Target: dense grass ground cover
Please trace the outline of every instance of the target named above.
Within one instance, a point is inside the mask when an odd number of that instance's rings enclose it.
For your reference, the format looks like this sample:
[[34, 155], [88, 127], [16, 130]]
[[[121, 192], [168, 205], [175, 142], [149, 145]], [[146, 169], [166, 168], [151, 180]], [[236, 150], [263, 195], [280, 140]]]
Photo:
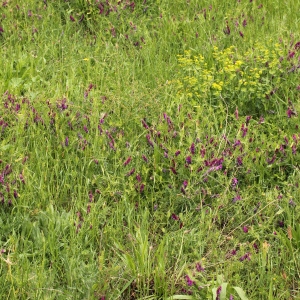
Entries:
[[0, 299], [299, 299], [300, 265], [300, 194], [299, 190], [300, 166], [299, 94], [300, 44], [299, 5], [298, 0], [182, 1], [79, 1], [35, 1], [1, 0], [0, 7], [1, 82], [0, 133]]

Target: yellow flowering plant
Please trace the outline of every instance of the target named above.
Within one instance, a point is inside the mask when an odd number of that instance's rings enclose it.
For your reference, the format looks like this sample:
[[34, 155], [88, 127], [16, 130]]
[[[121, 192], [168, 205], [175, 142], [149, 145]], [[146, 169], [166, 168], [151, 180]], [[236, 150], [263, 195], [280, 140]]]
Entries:
[[238, 106], [241, 112], [255, 114], [277, 109], [280, 102], [280, 97], [270, 100], [270, 97], [284, 85], [286, 69], [283, 60], [284, 52], [280, 44], [269, 42], [269, 47], [259, 43], [255, 43], [251, 49], [243, 53], [239, 53], [238, 48], [233, 46], [227, 48], [222, 50], [217, 47], [213, 47], [212, 59], [206, 59], [201, 55], [192, 55], [191, 51], [185, 51], [183, 55], [178, 55], [179, 68], [177, 78], [172, 81], [176, 88], [178, 97], [184, 97], [189, 99], [193, 104], [206, 103], [217, 105], [225, 100], [226, 104], [232, 109]]

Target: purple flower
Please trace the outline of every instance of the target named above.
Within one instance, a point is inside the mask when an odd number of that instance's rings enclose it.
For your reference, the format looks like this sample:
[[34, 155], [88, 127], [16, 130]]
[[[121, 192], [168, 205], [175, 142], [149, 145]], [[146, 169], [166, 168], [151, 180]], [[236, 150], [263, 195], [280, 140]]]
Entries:
[[145, 129], [149, 129], [149, 127], [144, 119], [140, 120], [142, 121], [142, 124]]
[[235, 203], [237, 201], [241, 200], [241, 196], [238, 194], [233, 198], [232, 202]]
[[129, 164], [131, 160], [131, 156], [129, 156], [123, 164], [125, 166], [127, 166]]
[[136, 177], [137, 181], [140, 182], [141, 182], [141, 178], [140, 174], [137, 174]]
[[75, 18], [71, 15], [70, 16], [70, 21], [75, 22]]
[[194, 284], [194, 280], [193, 282], [187, 274], [185, 277], [185, 278], [188, 286], [192, 286]]
[[90, 132], [89, 131], [86, 125], [84, 125], [83, 128], [86, 133]]
[[91, 205], [89, 204], [88, 203], [87, 210], [87, 214], [89, 214], [91, 209]]
[[65, 139], [65, 146], [67, 147], [69, 144], [69, 138], [67, 136]]
[[216, 295], [217, 293], [216, 298], [216, 300], [220, 300], [220, 295], [222, 290], [222, 286], [220, 286], [217, 288]]
[[240, 258], [239, 260], [242, 261], [246, 260], [246, 259], [250, 261], [251, 260], [251, 256], [250, 258], [251, 254], [249, 253], [247, 253], [241, 257]]
[[242, 137], [245, 137], [247, 133], [248, 129], [248, 128], [244, 126], [244, 125], [243, 123], [241, 129], [243, 133], [242, 132]]
[[289, 201], [289, 205], [293, 207], [297, 206], [296, 205], [296, 204], [291, 198]]
[[190, 147], [190, 151], [192, 155], [193, 154], [194, 156], [195, 152], [195, 145], [193, 142]]
[[188, 181], [186, 180], [184, 180], [183, 185], [184, 188], [186, 188], [188, 184]]
[[147, 163], [148, 163], [148, 160], [146, 156], [144, 155], [142, 155], [143, 160]]
[[178, 150], [175, 152], [175, 156], [178, 156], [181, 152], [182, 151]]
[[239, 166], [243, 165], [242, 157], [237, 157], [237, 165]]
[[292, 111], [290, 107], [288, 107], [287, 114], [288, 118], [291, 118], [293, 114], [294, 116], [295, 114], [296, 113]]
[[177, 172], [174, 167], [170, 167], [170, 169], [174, 175], [177, 175]]
[[142, 193], [144, 191], [145, 185], [143, 184], [141, 184], [140, 189], [140, 193]]
[[150, 135], [148, 134], [147, 133], [146, 138], [148, 142], [151, 147], [154, 147], [154, 145], [150, 138]]
[[199, 272], [203, 272], [205, 270], [203, 266], [202, 267], [201, 263], [197, 262], [199, 263], [196, 263], [196, 270]]
[[236, 187], [238, 183], [238, 179], [234, 177], [232, 180], [232, 187]]
[[234, 300], [234, 299], [233, 295], [230, 295], [229, 300]]
[[231, 33], [229, 25], [227, 24], [225, 29], [223, 31], [226, 35], [230, 35], [230, 31]]
[[191, 156], [187, 156], [189, 157], [186, 157], [186, 162], [187, 164], [191, 164], [192, 162]]
[[135, 168], [132, 169], [125, 175], [129, 177], [130, 176], [135, 172]]
[[240, 32], [239, 30], [239, 34], [243, 39], [244, 35], [241, 31]]
[[179, 216], [177, 216], [174, 212], [171, 216], [172, 219], [176, 221], [178, 221], [180, 219]]
[[248, 233], [248, 227], [247, 226], [243, 226], [243, 229], [244, 233]]

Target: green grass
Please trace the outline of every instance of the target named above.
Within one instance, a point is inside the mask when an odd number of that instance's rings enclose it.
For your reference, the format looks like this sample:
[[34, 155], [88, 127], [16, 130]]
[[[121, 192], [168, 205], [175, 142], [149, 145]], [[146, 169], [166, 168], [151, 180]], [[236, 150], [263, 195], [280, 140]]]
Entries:
[[300, 280], [300, 201], [299, 184], [300, 176], [299, 83], [300, 30], [298, 1], [178, 1], [32, 1], [9, 0], [1, 2], [0, 27], [0, 50], [2, 61], [0, 75], [0, 299], [234, 299], [298, 299]]

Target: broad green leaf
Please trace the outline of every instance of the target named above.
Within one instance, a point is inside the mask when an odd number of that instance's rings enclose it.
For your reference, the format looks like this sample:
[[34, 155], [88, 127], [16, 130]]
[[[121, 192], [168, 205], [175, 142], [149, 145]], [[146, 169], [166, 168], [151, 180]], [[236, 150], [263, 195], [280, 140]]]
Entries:
[[248, 298], [246, 296], [245, 292], [239, 287], [233, 287], [241, 299], [242, 300], [248, 300]]

